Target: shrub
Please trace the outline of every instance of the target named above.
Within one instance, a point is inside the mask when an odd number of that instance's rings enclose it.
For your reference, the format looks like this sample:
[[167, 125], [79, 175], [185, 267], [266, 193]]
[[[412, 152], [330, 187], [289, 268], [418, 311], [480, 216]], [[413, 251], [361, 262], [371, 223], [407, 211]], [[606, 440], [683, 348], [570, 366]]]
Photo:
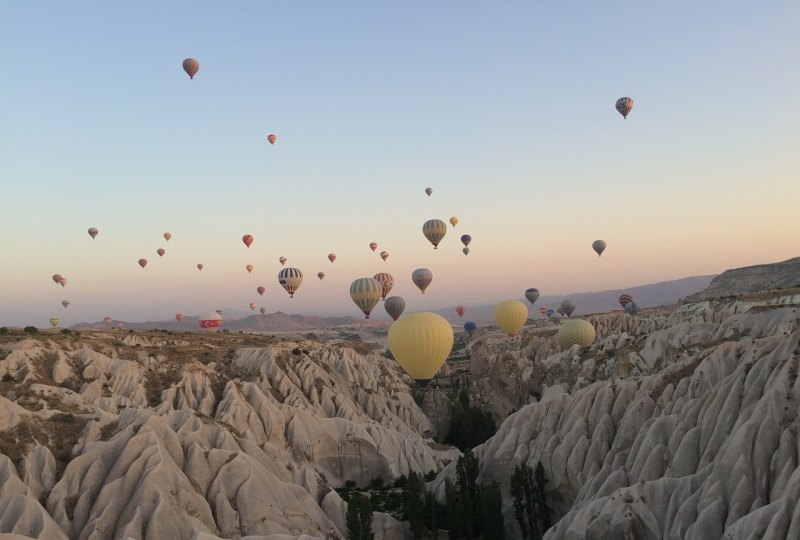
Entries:
[[15, 378], [9, 373], [5, 373], [2, 378], [2, 382], [14, 382], [15, 380]]
[[0, 335], [4, 335], [8, 333], [9, 331], [7, 327], [0, 327]]
[[34, 334], [38, 333], [38, 329], [36, 327], [32, 326], [27, 326], [22, 330], [26, 333]]
[[384, 479], [381, 477], [376, 477], [371, 480], [370, 485], [371, 489], [379, 490], [383, 488], [384, 484]]
[[61, 333], [65, 335], [69, 335], [73, 334], [73, 333], [70, 329], [66, 328], [65, 328], [61, 330]]

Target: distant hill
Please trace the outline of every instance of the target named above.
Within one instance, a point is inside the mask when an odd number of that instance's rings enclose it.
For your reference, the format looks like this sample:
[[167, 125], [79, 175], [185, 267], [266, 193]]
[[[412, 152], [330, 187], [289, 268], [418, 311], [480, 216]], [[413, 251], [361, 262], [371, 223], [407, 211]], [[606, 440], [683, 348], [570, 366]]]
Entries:
[[686, 299], [694, 301], [749, 293], [761, 291], [793, 288], [800, 287], [800, 256], [782, 262], [757, 265], [727, 270], [714, 278], [704, 290]]
[[[557, 309], [563, 300], [569, 298], [575, 301], [577, 306], [574, 315], [608, 312], [620, 308], [618, 297], [624, 293], [632, 295], [637, 304], [642, 308], [673, 304], [686, 297], [704, 289], [712, 281], [713, 275], [703, 275], [684, 278], [675, 280], [620, 289], [594, 292], [587, 292], [564, 295], [542, 295], [532, 307], [524, 298], [520, 298], [528, 307], [532, 317], [539, 317], [538, 308], [543, 307]], [[467, 306], [467, 311], [461, 320], [455, 313], [455, 307], [435, 310], [452, 322], [465, 322], [469, 320], [477, 322], [485, 322], [494, 321], [494, 305]]]

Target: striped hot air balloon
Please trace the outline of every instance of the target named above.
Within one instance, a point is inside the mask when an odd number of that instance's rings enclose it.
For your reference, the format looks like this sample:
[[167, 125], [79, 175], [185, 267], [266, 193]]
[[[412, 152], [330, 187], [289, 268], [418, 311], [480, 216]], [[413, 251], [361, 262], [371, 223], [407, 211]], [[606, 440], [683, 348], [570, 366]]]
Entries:
[[382, 291], [381, 298], [385, 300], [387, 295], [392, 288], [394, 282], [393, 277], [388, 273], [382, 272], [374, 275], [373, 278], [377, 281], [382, 285]]
[[258, 286], [256, 290], [257, 290], [258, 294], [263, 296], [263, 293], [264, 295], [266, 288], [262, 286]]
[[624, 119], [627, 119], [628, 114], [630, 113], [634, 106], [634, 100], [629, 97], [621, 97], [616, 101], [615, 106], [616, 110], [622, 115]]
[[383, 287], [381, 283], [373, 278], [359, 278], [352, 282], [350, 289], [350, 294], [351, 298], [354, 302], [365, 315], [365, 319], [369, 319], [371, 311], [381, 298]]
[[412, 280], [416, 286], [420, 289], [421, 293], [424, 294], [426, 289], [430, 284], [432, 282], [433, 276], [432, 272], [426, 268], [421, 268], [413, 271], [412, 276]]
[[166, 252], [165, 251], [163, 248], [159, 248], [158, 250], [157, 248], [157, 254], [161, 257], [163, 257]]
[[278, 275], [278, 280], [280, 284], [289, 294], [291, 299], [301, 284], [303, 279], [303, 274], [299, 269], [291, 267], [289, 268], [283, 268]]
[[243, 243], [249, 248], [252, 244], [254, 240], [253, 236], [249, 234], [245, 234], [242, 238]]
[[628, 304], [633, 301], [633, 297], [631, 295], [626, 293], [619, 296], [618, 300], [619, 304], [622, 306], [623, 310], [627, 305]]
[[139, 259], [138, 264], [139, 264], [141, 268], [143, 268], [147, 265], [148, 261], [146, 259], [142, 258], [143, 259]]
[[442, 220], [436, 219], [432, 219], [427, 221], [423, 224], [422, 231], [424, 235], [433, 245], [434, 249], [438, 249], [438, 245], [446, 234], [447, 230], [446, 224]]

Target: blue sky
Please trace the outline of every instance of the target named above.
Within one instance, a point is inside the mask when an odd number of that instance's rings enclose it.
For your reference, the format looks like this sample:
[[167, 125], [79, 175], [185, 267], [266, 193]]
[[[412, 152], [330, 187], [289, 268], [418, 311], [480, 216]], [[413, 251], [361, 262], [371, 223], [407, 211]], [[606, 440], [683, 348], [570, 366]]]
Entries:
[[[800, 3], [785, 1], [768, 3], [716, 2], [571, 4], [428, 2], [276, 2], [64, 3], [5, 2], [0, 7], [0, 174], [1, 324], [43, 324], [56, 313], [67, 323], [111, 317], [134, 320], [198, 313], [221, 306], [245, 308], [251, 300], [271, 310], [358, 314], [347, 293], [351, 280], [385, 270], [395, 274], [397, 293], [407, 298], [410, 310], [486, 303], [519, 297], [530, 285], [552, 294], [623, 287], [798, 256], [800, 143], [800, 35]], [[305, 272], [306, 281], [291, 301], [276, 281], [280, 254]], [[435, 253], [420, 232], [424, 220], [461, 218]], [[424, 266], [434, 270], [434, 282], [422, 298], [410, 282], [411, 270]], [[625, 122], [612, 106], [624, 94], [637, 104]], [[180, 63], [190, 56], [200, 60], [200, 72], [190, 82]], [[373, 239], [392, 254], [385, 264], [366, 247]], [[610, 248], [599, 260], [589, 248], [595, 238], [605, 238]], [[458, 237], [472, 234], [471, 254], [464, 258]], [[49, 281], [55, 272], [69, 277], [66, 289]], [[247, 232], [257, 239], [249, 251], [239, 240]], [[101, 231], [94, 242], [85, 232], [92, 225]], [[144, 256], [151, 263], [142, 271], [135, 262]], [[270, 132], [279, 136], [274, 147], [265, 142]], [[331, 251], [339, 256], [333, 266], [324, 258]], [[263, 298], [254, 293], [257, 285], [268, 287]], [[174, 235], [168, 244], [160, 236], [167, 229]], [[154, 253], [160, 246], [168, 250], [163, 260]]]

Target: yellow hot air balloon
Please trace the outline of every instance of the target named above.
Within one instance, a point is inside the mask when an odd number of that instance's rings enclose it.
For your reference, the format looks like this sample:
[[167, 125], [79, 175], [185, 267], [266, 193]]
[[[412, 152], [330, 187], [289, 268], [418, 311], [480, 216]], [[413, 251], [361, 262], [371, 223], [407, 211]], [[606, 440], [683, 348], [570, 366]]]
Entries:
[[495, 308], [494, 316], [496, 321], [505, 333], [512, 337], [514, 337], [524, 325], [528, 316], [528, 309], [522, 302], [514, 300], [510, 300], [499, 303]]
[[459, 220], [457, 216], [451, 216], [449, 220], [450, 224], [454, 227], [456, 226]]
[[422, 229], [424, 235], [433, 245], [436, 250], [439, 244], [446, 234], [447, 230], [446, 224], [442, 221], [438, 219], [432, 219], [425, 222]]
[[560, 326], [557, 335], [562, 350], [567, 350], [573, 345], [577, 344], [584, 348], [591, 346], [595, 339], [596, 334], [594, 326], [590, 322], [580, 319], [573, 319], [567, 321]]
[[383, 284], [375, 278], [360, 278], [352, 282], [350, 289], [350, 295], [353, 301], [364, 314], [367, 320], [372, 310], [381, 299], [383, 292]]
[[248, 273], [252, 273], [254, 266], [251, 264], [247, 264], [245, 267]]
[[454, 339], [453, 329], [444, 317], [430, 312], [418, 312], [402, 316], [390, 327], [387, 340], [389, 348], [393, 356], [405, 371], [420, 384], [425, 385], [434, 377], [451, 352]]
[[60, 321], [60, 319], [58, 318], [50, 318], [49, 321], [52, 327], [56, 327], [59, 325]]

